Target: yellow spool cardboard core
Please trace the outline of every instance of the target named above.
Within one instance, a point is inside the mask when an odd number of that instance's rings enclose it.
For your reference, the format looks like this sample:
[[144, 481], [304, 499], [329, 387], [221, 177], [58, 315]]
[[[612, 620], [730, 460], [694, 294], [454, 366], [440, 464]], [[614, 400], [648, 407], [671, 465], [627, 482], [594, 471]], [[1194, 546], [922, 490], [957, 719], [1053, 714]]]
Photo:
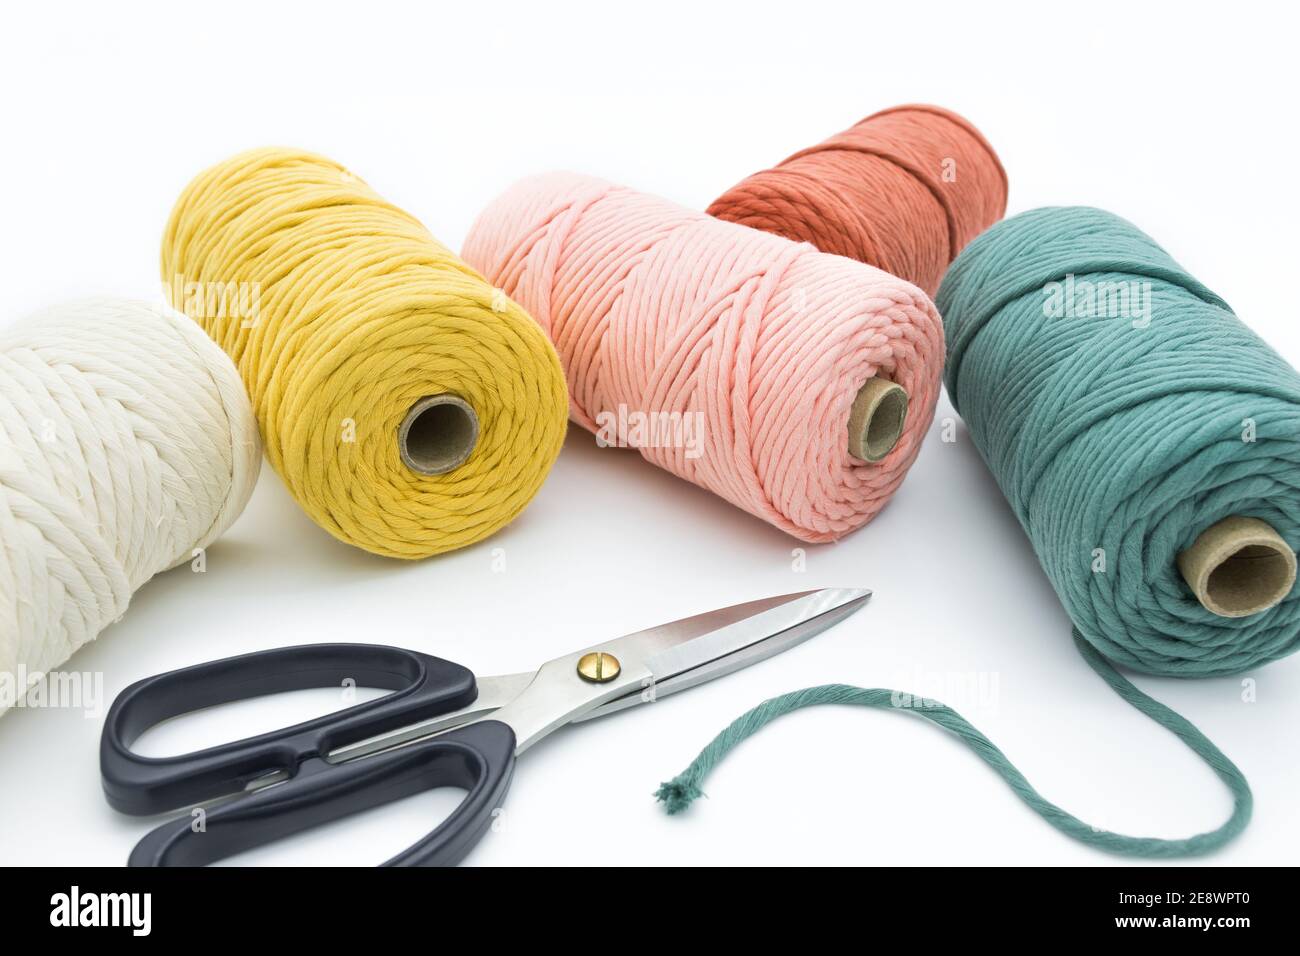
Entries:
[[1208, 528], [1176, 559], [1183, 578], [1204, 607], [1216, 615], [1232, 618], [1253, 615], [1273, 607], [1289, 594], [1296, 579], [1297, 562], [1295, 553], [1268, 523], [1256, 518], [1231, 515]]
[[902, 387], [884, 377], [876, 376], [862, 386], [853, 403], [848, 423], [848, 449], [852, 456], [866, 462], [875, 462], [884, 458], [895, 446], [903, 432], [910, 398]]
[[401, 459], [410, 470], [421, 475], [437, 475], [447, 473], [464, 463], [473, 451], [479, 434], [479, 420], [473, 408], [457, 395], [448, 393], [423, 397], [413, 405], [399, 427], [398, 442]]

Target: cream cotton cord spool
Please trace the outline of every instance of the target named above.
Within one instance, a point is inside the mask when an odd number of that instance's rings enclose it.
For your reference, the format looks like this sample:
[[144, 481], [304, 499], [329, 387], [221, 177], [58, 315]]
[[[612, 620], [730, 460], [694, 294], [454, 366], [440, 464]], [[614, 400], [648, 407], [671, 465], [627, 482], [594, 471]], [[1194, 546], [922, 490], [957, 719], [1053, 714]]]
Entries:
[[186, 562], [221, 535], [244, 509], [260, 468], [260, 441], [244, 388], [231, 361], [192, 321], [162, 305], [98, 298], [49, 309], [0, 332], [0, 675], [25, 683], [59, 665], [124, 613], [134, 591], [158, 572]]

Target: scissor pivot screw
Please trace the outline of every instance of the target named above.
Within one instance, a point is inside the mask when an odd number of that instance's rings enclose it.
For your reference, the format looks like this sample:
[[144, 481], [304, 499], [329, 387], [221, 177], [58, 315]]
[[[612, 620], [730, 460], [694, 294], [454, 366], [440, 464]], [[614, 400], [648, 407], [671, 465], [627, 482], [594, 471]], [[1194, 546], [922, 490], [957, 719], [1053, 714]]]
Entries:
[[579, 675], [584, 679], [591, 682], [600, 683], [611, 681], [619, 675], [621, 667], [617, 658], [610, 654], [601, 652], [594, 652], [583, 655], [578, 662], [577, 669]]

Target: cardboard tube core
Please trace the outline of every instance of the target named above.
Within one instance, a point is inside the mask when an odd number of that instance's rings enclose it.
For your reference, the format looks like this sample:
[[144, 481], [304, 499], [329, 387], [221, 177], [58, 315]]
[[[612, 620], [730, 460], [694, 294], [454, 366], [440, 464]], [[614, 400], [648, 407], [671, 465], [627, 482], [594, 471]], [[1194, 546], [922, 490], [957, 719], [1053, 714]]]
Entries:
[[1177, 559], [1182, 576], [1203, 606], [1216, 615], [1232, 618], [1253, 615], [1274, 606], [1289, 594], [1296, 579], [1297, 561], [1295, 553], [1269, 524], [1255, 517], [1230, 516], [1207, 528]]
[[398, 442], [401, 459], [410, 470], [421, 475], [438, 475], [451, 471], [465, 462], [475, 447], [479, 433], [479, 420], [473, 408], [457, 395], [445, 393], [423, 397], [412, 406], [399, 427]]
[[848, 449], [852, 456], [866, 462], [880, 461], [893, 449], [903, 432], [909, 403], [908, 393], [898, 384], [877, 375], [862, 386], [853, 403], [848, 423]]

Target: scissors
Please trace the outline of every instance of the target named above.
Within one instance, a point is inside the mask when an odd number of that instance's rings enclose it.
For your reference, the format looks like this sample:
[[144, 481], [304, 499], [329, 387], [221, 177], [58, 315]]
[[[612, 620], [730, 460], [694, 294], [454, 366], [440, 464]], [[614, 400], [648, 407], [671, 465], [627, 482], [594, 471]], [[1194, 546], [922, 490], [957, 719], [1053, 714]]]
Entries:
[[[190, 814], [161, 825], [142, 838], [129, 856], [129, 866], [200, 866], [338, 818], [436, 787], [453, 786], [468, 791], [458, 808], [433, 831], [383, 865], [455, 865], [467, 855], [499, 814], [518, 755], [561, 726], [629, 709], [732, 672], [797, 645], [857, 611], [872, 594], [866, 589], [819, 589], [743, 603], [637, 632], [553, 659], [532, 672], [481, 678], [458, 664], [410, 650], [382, 645], [341, 643], [284, 647], [205, 663], [146, 678], [124, 689], [109, 709], [101, 740], [101, 776], [108, 804], [127, 814], [151, 815], [230, 798], [204, 810], [201, 828]], [[283, 729], [175, 757], [147, 758], [129, 749], [145, 730], [165, 720], [207, 707], [289, 690], [364, 685], [392, 693]]]

